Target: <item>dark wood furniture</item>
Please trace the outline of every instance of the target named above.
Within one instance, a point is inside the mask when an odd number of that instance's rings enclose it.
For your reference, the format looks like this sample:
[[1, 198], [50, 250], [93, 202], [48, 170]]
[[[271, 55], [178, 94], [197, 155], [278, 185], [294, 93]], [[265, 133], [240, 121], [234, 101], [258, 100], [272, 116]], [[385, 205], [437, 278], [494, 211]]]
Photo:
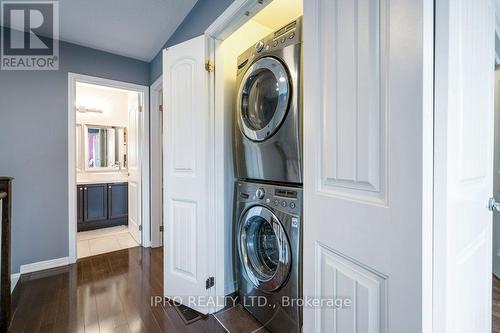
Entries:
[[77, 231], [83, 231], [101, 228], [128, 224], [128, 183], [107, 183], [105, 184], [86, 184], [77, 186]]
[[1, 213], [1, 254], [0, 277], [0, 332], [7, 332], [10, 324], [11, 312], [11, 297], [10, 266], [11, 262], [10, 257], [11, 231], [11, 220], [12, 198], [12, 184], [13, 178], [9, 177], [0, 177], [0, 199], [2, 208]]

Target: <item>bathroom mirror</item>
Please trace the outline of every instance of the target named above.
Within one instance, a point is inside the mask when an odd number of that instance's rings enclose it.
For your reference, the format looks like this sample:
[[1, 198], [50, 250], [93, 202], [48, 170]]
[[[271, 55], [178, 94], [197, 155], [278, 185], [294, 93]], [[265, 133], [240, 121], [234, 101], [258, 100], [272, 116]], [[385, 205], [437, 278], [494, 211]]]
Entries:
[[103, 170], [101, 169], [119, 170], [126, 169], [127, 137], [127, 132], [126, 128], [120, 127], [111, 127], [87, 125], [85, 128], [85, 168], [88, 170]]

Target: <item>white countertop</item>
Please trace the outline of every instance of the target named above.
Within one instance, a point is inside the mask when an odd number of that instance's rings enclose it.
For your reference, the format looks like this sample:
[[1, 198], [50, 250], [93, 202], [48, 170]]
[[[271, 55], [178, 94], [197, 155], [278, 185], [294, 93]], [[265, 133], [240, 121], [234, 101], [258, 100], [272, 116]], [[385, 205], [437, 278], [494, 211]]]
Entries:
[[77, 181], [77, 185], [82, 185], [95, 184], [120, 183], [128, 182], [128, 180], [126, 179], [123, 179], [119, 180], [79, 180]]
[[128, 182], [128, 176], [126, 172], [88, 172], [84, 173], [77, 173], [77, 185], [94, 184], [119, 183]]

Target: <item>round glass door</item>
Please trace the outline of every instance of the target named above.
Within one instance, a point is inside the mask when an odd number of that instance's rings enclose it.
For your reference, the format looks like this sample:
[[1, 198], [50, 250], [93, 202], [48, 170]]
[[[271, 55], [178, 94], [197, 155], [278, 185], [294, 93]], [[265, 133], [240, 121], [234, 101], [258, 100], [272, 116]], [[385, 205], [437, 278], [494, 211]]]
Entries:
[[260, 206], [254, 206], [247, 211], [242, 217], [240, 229], [240, 254], [248, 279], [258, 288], [264, 291], [273, 291], [279, 289], [286, 280], [289, 274], [291, 266], [291, 254], [288, 239], [284, 230], [278, 218], [267, 208]]
[[265, 57], [256, 61], [247, 71], [242, 80], [238, 95], [238, 101], [239, 121], [240, 127], [245, 136], [254, 141], [264, 141], [275, 133], [285, 118], [288, 107], [288, 103], [290, 95], [289, 80], [287, 72], [285, 68], [280, 61], [270, 57]]

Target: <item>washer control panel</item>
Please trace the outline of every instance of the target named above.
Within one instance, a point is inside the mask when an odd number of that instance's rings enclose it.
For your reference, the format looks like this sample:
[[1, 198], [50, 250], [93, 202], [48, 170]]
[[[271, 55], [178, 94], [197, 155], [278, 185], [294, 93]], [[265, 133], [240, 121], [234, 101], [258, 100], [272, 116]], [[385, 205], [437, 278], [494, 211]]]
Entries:
[[265, 195], [265, 193], [266, 193], [264, 188], [261, 187], [257, 189], [255, 193], [256, 198], [260, 199], [264, 199]]
[[296, 190], [286, 189], [276, 188], [274, 194], [274, 204], [276, 207], [280, 206], [283, 208], [289, 208], [290, 210], [294, 210], [297, 206], [298, 193]]
[[302, 189], [298, 187], [279, 186], [264, 184], [259, 184], [244, 182], [238, 182], [238, 192], [239, 201], [262, 203], [279, 210], [296, 214], [300, 213], [302, 198]]

